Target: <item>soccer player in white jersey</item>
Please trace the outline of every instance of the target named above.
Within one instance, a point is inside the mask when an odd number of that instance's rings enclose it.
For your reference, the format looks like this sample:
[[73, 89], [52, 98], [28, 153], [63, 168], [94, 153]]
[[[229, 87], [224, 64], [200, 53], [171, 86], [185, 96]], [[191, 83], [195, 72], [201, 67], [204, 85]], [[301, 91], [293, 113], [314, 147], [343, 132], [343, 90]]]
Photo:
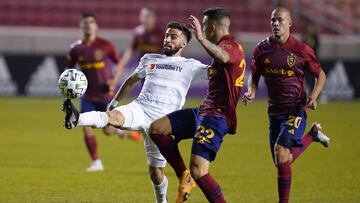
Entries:
[[[169, 113], [179, 109], [185, 104], [185, 98], [192, 80], [199, 79], [207, 79], [207, 66], [196, 60], [181, 57], [181, 52], [187, 45], [191, 38], [191, 32], [184, 26], [177, 22], [170, 22], [166, 27], [165, 36], [163, 46], [165, 55], [155, 54], [145, 54], [142, 58], [134, 72], [126, 79], [112, 101], [107, 112], [100, 112], [96, 111], [79, 114], [69, 99], [65, 100], [63, 109], [65, 113], [65, 126], [70, 129], [76, 126], [91, 126], [97, 128], [101, 128], [108, 125], [114, 126], [123, 129], [140, 130], [144, 130], [144, 143], [146, 152], [150, 178], [152, 180], [157, 202], [162, 203], [167, 202], [166, 194], [168, 183], [167, 179], [162, 172], [167, 162], [149, 136], [149, 127], [151, 122]], [[142, 78], [146, 78], [139, 96], [129, 104], [117, 107], [118, 102], [127, 95], [132, 89]]]

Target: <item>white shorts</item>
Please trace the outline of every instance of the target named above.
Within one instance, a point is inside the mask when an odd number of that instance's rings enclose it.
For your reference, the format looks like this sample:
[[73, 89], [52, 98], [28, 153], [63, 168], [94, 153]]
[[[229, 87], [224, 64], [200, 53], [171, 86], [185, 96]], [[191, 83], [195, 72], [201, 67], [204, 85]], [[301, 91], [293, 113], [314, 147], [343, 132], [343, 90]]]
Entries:
[[160, 151], [156, 145], [151, 139], [149, 135], [149, 129], [151, 122], [164, 115], [153, 116], [153, 114], [152, 118], [148, 115], [145, 112], [142, 105], [135, 101], [133, 101], [126, 105], [120, 106], [113, 109], [119, 111], [124, 115], [125, 120], [122, 129], [131, 130], [143, 130], [144, 145], [147, 158], [147, 165], [155, 167], [166, 167], [166, 159], [161, 155]]

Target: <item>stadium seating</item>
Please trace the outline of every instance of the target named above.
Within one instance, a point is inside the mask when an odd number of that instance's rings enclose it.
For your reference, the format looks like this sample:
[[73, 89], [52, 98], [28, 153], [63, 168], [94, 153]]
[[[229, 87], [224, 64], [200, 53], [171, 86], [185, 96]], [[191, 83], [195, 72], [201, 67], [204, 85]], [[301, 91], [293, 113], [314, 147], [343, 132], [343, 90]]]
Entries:
[[79, 13], [85, 10], [90, 10], [96, 13], [101, 27], [119, 29], [128, 29], [138, 25], [138, 13], [141, 7], [148, 6], [155, 8], [158, 14], [159, 24], [164, 25], [170, 20], [177, 20], [182, 22], [186, 22], [187, 16], [193, 14], [200, 17], [203, 10], [208, 7], [217, 6], [223, 7], [229, 9], [233, 17], [233, 31], [239, 31], [243, 30], [252, 31], [268, 31], [269, 21], [269, 14], [271, 7], [267, 0], [247, 1], [226, 0], [228, 1], [212, 0], [193, 1], [189, 0], [172, 0], [174, 1], [162, 0], [153, 1], [145, 0], [124, 0], [120, 1], [114, 0], [104, 0], [100, 2], [96, 0], [86, 0], [88, 1], [76, 0], [50, 1], [44, 0], [16, 0], [8, 1], [0, 0], [0, 25], [21, 26], [63, 27], [78, 27]]
[[[199, 1], [185, 0], [158, 0], [154, 1], [148, 0], [104, 0], [100, 1], [94, 0], [67, 0], [59, 1], [37, 0], [0, 0], [0, 25], [21, 26], [63, 27], [78, 27], [79, 13], [85, 10], [90, 10], [96, 13], [101, 27], [116, 29], [127, 29], [132, 28], [138, 24], [138, 13], [141, 7], [148, 6], [155, 8], [157, 12], [160, 25], [164, 25], [171, 20], [177, 20], [182, 22], [186, 22], [186, 18], [190, 13], [200, 17], [202, 11], [206, 8], [216, 6], [227, 8], [231, 13], [233, 17], [232, 26], [233, 31], [262, 32], [269, 32], [269, 17], [272, 7], [271, 2], [277, 1], [263, 0], [203, 0]], [[336, 8], [344, 14], [360, 20], [360, 0], [320, 0], [323, 2]], [[305, 24], [302, 18], [295, 20], [295, 28], [297, 32], [303, 32], [305, 29]], [[279, 0], [278, 3], [292, 9], [295, 2], [302, 2], [295, 0]], [[307, 9], [315, 9], [310, 7]]]

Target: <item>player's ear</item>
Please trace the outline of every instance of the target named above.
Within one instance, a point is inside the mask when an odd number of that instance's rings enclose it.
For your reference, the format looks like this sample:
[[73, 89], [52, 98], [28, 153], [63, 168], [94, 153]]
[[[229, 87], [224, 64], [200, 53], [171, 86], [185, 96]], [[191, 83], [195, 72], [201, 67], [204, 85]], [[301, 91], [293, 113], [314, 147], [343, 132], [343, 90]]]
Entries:
[[211, 33], [214, 32], [215, 32], [216, 28], [216, 24], [215, 23], [211, 23], [210, 28]]

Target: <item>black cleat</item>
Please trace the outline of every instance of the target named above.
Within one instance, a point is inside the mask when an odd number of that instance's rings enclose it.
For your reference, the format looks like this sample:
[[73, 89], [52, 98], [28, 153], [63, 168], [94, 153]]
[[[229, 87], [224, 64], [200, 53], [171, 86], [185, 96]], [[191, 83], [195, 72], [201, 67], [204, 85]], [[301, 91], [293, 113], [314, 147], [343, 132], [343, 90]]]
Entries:
[[329, 147], [330, 143], [330, 138], [328, 137], [323, 133], [321, 125], [318, 123], [314, 122], [310, 131], [311, 136], [312, 136], [314, 141], [317, 142], [321, 143], [324, 147]]
[[63, 109], [62, 109], [65, 114], [65, 125], [64, 123], [65, 128], [70, 129], [71, 129], [77, 125], [79, 117], [79, 113], [78, 111], [73, 104], [69, 98], [66, 98], [64, 101], [63, 105]]

